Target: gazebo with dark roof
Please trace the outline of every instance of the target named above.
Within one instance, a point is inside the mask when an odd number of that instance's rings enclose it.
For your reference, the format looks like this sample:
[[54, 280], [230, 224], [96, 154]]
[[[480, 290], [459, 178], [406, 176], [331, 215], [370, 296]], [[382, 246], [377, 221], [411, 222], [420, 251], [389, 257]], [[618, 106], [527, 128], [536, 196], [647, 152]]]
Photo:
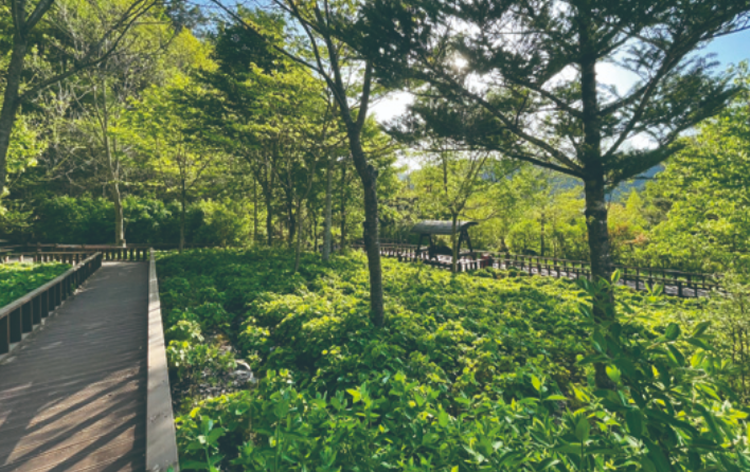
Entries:
[[[417, 250], [417, 255], [420, 255], [422, 241], [424, 236], [428, 236], [430, 257], [434, 256], [432, 235], [451, 235], [453, 231], [453, 225], [452, 221], [433, 220], [424, 220], [414, 225], [410, 232], [420, 235]], [[457, 221], [456, 228], [459, 235], [458, 244], [458, 253], [460, 254], [462, 241], [466, 240], [470, 253], [473, 257], [473, 250], [468, 232], [468, 228], [479, 224], [474, 221]]]

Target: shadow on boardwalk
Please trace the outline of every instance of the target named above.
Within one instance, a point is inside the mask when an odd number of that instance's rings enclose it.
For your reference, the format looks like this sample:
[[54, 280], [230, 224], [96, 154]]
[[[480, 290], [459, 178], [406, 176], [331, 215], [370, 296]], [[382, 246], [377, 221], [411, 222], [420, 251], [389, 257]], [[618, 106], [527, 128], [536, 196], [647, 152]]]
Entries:
[[0, 472], [41, 471], [145, 471], [147, 321], [148, 299], [148, 263], [105, 263], [80, 290], [78, 294], [67, 302], [0, 367]]

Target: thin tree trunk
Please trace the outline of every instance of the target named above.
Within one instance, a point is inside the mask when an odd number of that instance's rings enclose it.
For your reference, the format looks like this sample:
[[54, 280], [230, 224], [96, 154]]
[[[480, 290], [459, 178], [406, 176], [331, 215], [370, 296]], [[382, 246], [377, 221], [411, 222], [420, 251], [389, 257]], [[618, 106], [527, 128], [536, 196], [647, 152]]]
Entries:
[[266, 211], [266, 222], [267, 240], [267, 244], [269, 247], [273, 245], [273, 215], [272, 200], [270, 195], [266, 193], [265, 197]]
[[328, 164], [326, 173], [327, 183], [325, 201], [324, 219], [323, 252], [322, 258], [324, 262], [328, 262], [331, 251], [332, 237], [331, 227], [332, 219], [332, 180], [333, 182], [332, 176], [333, 158], [330, 158]]
[[458, 262], [458, 247], [457, 228], [457, 224], [458, 214], [454, 213], [452, 216], [452, 230], [451, 235], [452, 257], [452, 272], [455, 273], [457, 272]]
[[297, 223], [295, 215], [294, 204], [292, 197], [288, 195], [286, 205], [287, 203], [287, 215], [288, 233], [287, 237], [288, 245], [290, 249], [293, 247], [295, 238], [295, 233], [297, 229]]
[[125, 246], [124, 229], [124, 213], [121, 195], [118, 182], [115, 181], [111, 183], [111, 193], [114, 205], [115, 213], [115, 245], [120, 246]]
[[15, 34], [10, 64], [6, 76], [6, 86], [2, 108], [0, 111], [0, 197], [2, 197], [4, 191], [7, 178], [7, 157], [10, 143], [10, 139], [20, 101], [18, 96], [20, 85], [24, 60], [28, 48], [26, 42], [19, 34]]
[[[106, 83], [102, 88], [102, 106], [99, 111], [101, 118], [100, 123], [100, 127], [102, 134], [102, 140], [110, 172], [110, 184], [112, 197], [115, 210], [115, 245], [120, 246], [125, 246], [124, 229], [124, 216], [121, 193], [119, 187], [119, 178], [120, 174], [119, 159], [116, 148], [116, 140], [110, 141], [109, 132], [109, 111], [107, 107]], [[97, 99], [95, 94], [94, 96], [95, 104]]]
[[253, 245], [257, 244], [258, 238], [258, 205], [257, 184], [257, 180], [253, 178]]
[[181, 210], [180, 233], [179, 252], [182, 253], [185, 245], [185, 231], [186, 209], [186, 193], [185, 182], [183, 179], [181, 187]]
[[299, 231], [297, 231], [295, 255], [294, 273], [298, 272], [300, 264], [300, 259], [301, 253], [303, 220], [301, 210], [302, 206], [301, 201], [303, 199], [299, 198], [296, 204], [297, 218], [299, 221], [300, 226]]
[[340, 212], [341, 216], [340, 225], [340, 250], [343, 251], [346, 245], [346, 164], [342, 165], [341, 180], [341, 201]]
[[545, 216], [544, 211], [541, 212], [540, 225], [541, 229], [540, 230], [540, 241], [541, 245], [540, 250], [540, 254], [543, 258], [545, 255], [545, 234], [544, 230], [545, 220]]
[[350, 147], [354, 163], [363, 185], [364, 194], [365, 220], [363, 227], [363, 238], [368, 261], [368, 267], [370, 279], [370, 299], [371, 317], [374, 325], [379, 327], [385, 324], [381, 258], [380, 254], [379, 233], [377, 188], [377, 172], [372, 165], [368, 164], [361, 145], [359, 133], [349, 132]]
[[314, 251], [318, 253], [319, 247], [319, 241], [320, 237], [318, 219], [318, 215], [314, 213], [314, 211], [309, 205], [307, 210], [310, 216], [311, 214], [310, 221], [310, 230], [314, 244], [313, 245]]

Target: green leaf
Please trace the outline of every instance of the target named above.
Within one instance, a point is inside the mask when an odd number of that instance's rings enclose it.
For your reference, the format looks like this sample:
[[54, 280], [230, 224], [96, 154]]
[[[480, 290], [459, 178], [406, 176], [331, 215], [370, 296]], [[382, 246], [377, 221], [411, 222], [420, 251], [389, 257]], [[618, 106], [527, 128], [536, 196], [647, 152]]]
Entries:
[[353, 397], [353, 403], [357, 403], [361, 401], [361, 395], [359, 391], [355, 389], [349, 389], [345, 390]]
[[672, 345], [667, 346], [669, 352], [669, 356], [671, 360], [681, 367], [684, 367], [685, 363], [685, 359], [681, 352], [677, 348]]
[[557, 394], [553, 394], [545, 398], [544, 401], [567, 401], [567, 399], [565, 396]]
[[552, 458], [548, 458], [536, 465], [535, 470], [538, 472], [542, 472], [554, 466], [560, 462], [559, 460]]
[[438, 422], [441, 427], [445, 427], [448, 426], [450, 417], [448, 413], [441, 409], [439, 413], [438, 414]]
[[214, 445], [219, 438], [225, 434], [225, 430], [222, 428], [216, 428], [211, 431], [208, 436], [208, 442], [210, 445]]
[[536, 376], [532, 375], [531, 378], [532, 385], [536, 391], [541, 392], [542, 383], [541, 383], [540, 379]]
[[665, 332], [665, 338], [671, 341], [673, 341], [679, 337], [681, 331], [679, 325], [675, 323], [670, 323], [667, 328]]
[[703, 321], [705, 322], [698, 323], [694, 329], [692, 334], [691, 337], [696, 337], [700, 336], [707, 330], [711, 323], [711, 322], [707, 321]]
[[621, 373], [619, 369], [617, 367], [613, 366], [606, 366], [606, 373], [609, 378], [615, 383], [618, 384], [620, 381], [621, 377]]
[[659, 447], [647, 438], [643, 438], [644, 443], [648, 446], [648, 456], [651, 460], [658, 471], [668, 471], [672, 469], [667, 459]]
[[626, 413], [626, 421], [630, 434], [635, 437], [639, 439], [642, 437], [643, 431], [643, 416], [639, 408], [631, 408]]
[[590, 425], [587, 416], [583, 416], [577, 421], [576, 427], [575, 434], [578, 440], [584, 443], [588, 440], [590, 432]]

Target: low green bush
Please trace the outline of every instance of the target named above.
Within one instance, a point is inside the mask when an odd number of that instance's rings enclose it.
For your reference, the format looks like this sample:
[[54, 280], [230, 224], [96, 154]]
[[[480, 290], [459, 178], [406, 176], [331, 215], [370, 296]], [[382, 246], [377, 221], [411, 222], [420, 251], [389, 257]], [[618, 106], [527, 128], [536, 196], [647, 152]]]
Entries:
[[[620, 313], [618, 324], [595, 322], [588, 307], [599, 287], [550, 278], [522, 277], [510, 272], [484, 271], [477, 276], [430, 269], [422, 265], [383, 260], [387, 320], [385, 328], [374, 328], [368, 317], [368, 274], [363, 256], [334, 257], [327, 266], [315, 255], [304, 255], [300, 273], [291, 273], [294, 255], [280, 250], [204, 251], [161, 255], [158, 266], [168, 330], [183, 351], [201, 344], [193, 334], [198, 330], [231, 345], [233, 354], [248, 362], [259, 380], [253, 387], [213, 398], [189, 397], [179, 398], [178, 439], [185, 470], [359, 471], [602, 470], [748, 470], [747, 415], [724, 382], [733, 374], [730, 365], [713, 354], [711, 344], [720, 344], [706, 325], [693, 323], [693, 335], [682, 336], [679, 325], [667, 321], [678, 311], [685, 320], [695, 319], [703, 301], [670, 299], [617, 288], [619, 306], [601, 309]], [[595, 388], [593, 363], [604, 365], [614, 387], [608, 391]], [[181, 380], [190, 375], [179, 371], [183, 358], [170, 358], [170, 367]]]

